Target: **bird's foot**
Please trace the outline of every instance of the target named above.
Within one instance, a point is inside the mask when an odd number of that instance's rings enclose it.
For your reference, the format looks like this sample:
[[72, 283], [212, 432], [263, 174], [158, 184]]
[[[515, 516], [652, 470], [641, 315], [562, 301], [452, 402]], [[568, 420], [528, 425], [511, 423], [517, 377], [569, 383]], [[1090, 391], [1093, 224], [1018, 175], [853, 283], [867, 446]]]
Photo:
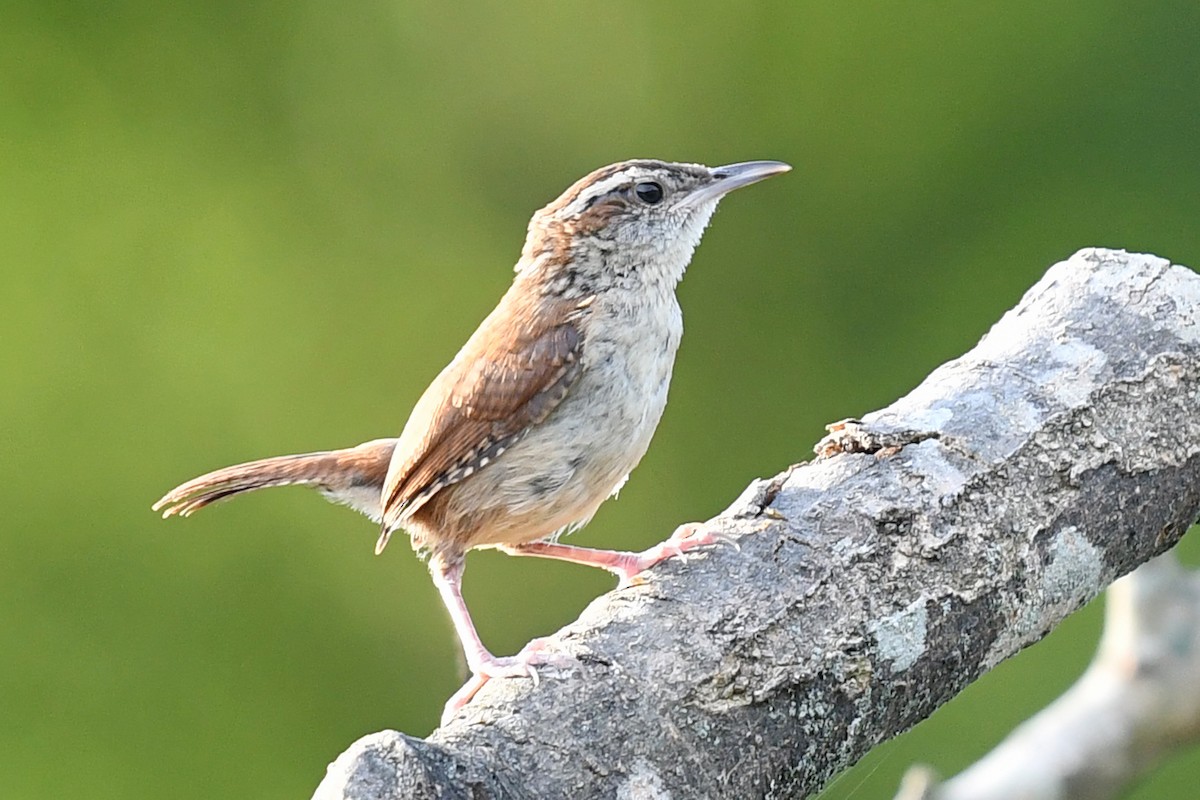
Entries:
[[569, 655], [551, 651], [549, 640], [544, 638], [532, 639], [517, 655], [502, 657], [488, 655], [472, 666], [472, 673], [489, 678], [530, 677], [536, 687], [540, 679], [536, 667], [547, 666], [558, 668], [569, 668], [577, 665], [576, 659]]
[[639, 576], [646, 570], [666, 560], [705, 546], [726, 544], [740, 550], [739, 546], [734, 538], [711, 529], [704, 523], [694, 522], [680, 525], [668, 539], [642, 552], [630, 554], [628, 558], [610, 568], [620, 579], [620, 588], [638, 584], [641, 580]]
[[536, 687], [540, 682], [538, 667], [549, 667], [557, 669], [570, 669], [578, 666], [578, 661], [570, 655], [549, 651], [549, 640], [541, 638], [530, 641], [519, 653], [513, 656], [499, 657], [484, 652], [471, 666], [472, 674], [468, 681], [446, 702], [441, 719], [441, 724], [447, 723], [456, 711], [465, 706], [488, 681], [494, 678], [512, 678], [529, 677]]

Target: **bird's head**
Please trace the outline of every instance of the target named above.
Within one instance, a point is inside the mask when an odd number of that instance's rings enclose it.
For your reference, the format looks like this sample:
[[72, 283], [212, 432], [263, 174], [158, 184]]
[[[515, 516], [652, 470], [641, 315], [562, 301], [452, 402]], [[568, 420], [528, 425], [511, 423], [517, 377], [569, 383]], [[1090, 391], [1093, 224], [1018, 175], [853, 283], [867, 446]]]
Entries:
[[675, 284], [679, 281], [717, 205], [728, 192], [790, 170], [790, 165], [775, 161], [753, 161], [718, 167], [648, 160], [630, 160], [603, 167], [582, 178], [533, 216], [518, 273], [529, 268], [575, 271], [597, 282], [607, 279]]

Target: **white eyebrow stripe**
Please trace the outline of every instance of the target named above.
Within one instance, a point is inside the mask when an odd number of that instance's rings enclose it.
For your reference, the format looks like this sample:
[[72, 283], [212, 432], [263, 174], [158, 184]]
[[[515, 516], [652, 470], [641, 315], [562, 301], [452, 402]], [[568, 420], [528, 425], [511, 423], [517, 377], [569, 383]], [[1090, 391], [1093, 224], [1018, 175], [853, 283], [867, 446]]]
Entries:
[[586, 192], [582, 192], [570, 203], [566, 209], [569, 215], [576, 216], [586, 210], [591, 199], [607, 194], [624, 184], [629, 183], [632, 177], [629, 171], [621, 171], [589, 187]]

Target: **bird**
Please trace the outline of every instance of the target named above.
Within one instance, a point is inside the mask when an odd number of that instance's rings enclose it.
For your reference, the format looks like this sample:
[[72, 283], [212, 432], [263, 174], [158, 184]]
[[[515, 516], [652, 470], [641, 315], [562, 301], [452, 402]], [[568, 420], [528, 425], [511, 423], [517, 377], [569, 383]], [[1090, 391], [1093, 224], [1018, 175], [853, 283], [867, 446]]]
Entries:
[[700, 524], [683, 525], [667, 540], [638, 554], [562, 544], [559, 537], [588, 523], [604, 501], [617, 493], [647, 450], [664, 410], [683, 325], [676, 289], [720, 200], [729, 192], [791, 170], [783, 161], [750, 161], [718, 167], [638, 158], [611, 164], [588, 174], [532, 216], [511, 286], [475, 332], [419, 398], [398, 438], [375, 439], [349, 448], [255, 460], [203, 474], [172, 489], [152, 506], [165, 517], [187, 516], [211, 504], [245, 492], [276, 486], [306, 485], [370, 518], [381, 527], [375, 550], [379, 555], [397, 530], [408, 532], [413, 549], [423, 556], [460, 641], [471, 678], [446, 704], [445, 721], [490, 679], [524, 677], [538, 681], [538, 666], [565, 666], [574, 661], [537, 638], [514, 656], [495, 656], [483, 644], [460, 591], [467, 551], [493, 547], [511, 555], [545, 557], [607, 569], [626, 582], [663, 560], [721, 540]]

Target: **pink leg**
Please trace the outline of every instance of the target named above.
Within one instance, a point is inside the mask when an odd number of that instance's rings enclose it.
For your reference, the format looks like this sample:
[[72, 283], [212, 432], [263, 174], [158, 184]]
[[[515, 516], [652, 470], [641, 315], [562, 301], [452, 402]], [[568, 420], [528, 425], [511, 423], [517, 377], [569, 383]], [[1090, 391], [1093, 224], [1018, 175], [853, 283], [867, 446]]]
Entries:
[[499, 548], [510, 555], [537, 556], [602, 568], [614, 573], [619, 577], [622, 586], [628, 585], [635, 576], [664, 560], [703, 546], [719, 543], [734, 543], [730, 540], [706, 529], [702, 523], [689, 523], [679, 527], [667, 540], [639, 553], [588, 548], [547, 542], [536, 542]]
[[489, 679], [507, 677], [529, 677], [537, 684], [538, 676], [535, 667], [539, 665], [574, 666], [575, 660], [568, 656], [544, 652], [544, 640], [534, 639], [514, 657], [496, 657], [484, 646], [473, 623], [461, 592], [461, 582], [466, 562], [461, 556], [449, 560], [435, 556], [430, 564], [433, 580], [449, 613], [456, 632], [463, 647], [468, 667], [472, 674], [471, 678], [448, 702], [443, 713], [443, 723], [459, 708], [466, 704]]

